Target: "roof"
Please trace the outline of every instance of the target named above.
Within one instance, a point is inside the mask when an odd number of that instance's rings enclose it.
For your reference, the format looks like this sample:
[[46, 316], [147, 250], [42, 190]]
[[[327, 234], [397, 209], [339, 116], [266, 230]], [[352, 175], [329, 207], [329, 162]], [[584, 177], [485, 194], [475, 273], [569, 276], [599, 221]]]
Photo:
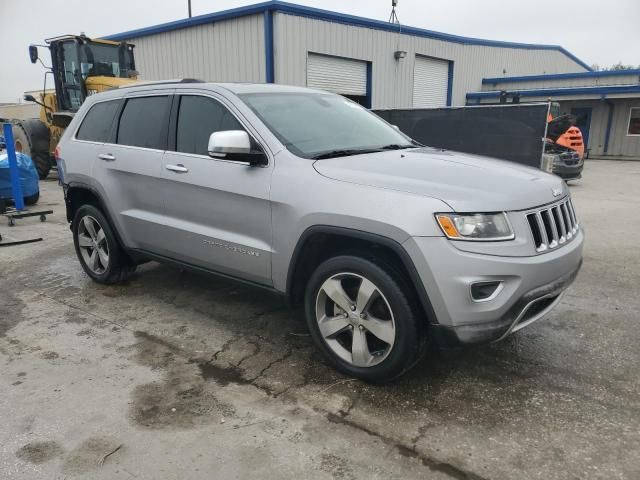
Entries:
[[606, 77], [627, 76], [636, 75], [640, 76], [640, 69], [631, 69], [627, 70], [594, 71], [569, 73], [520, 76], [485, 78], [482, 80], [482, 84], [514, 83], [536, 81], [567, 79], [598, 78]]
[[273, 0], [255, 4], [207, 14], [148, 27], [119, 33], [103, 37], [109, 40], [128, 40], [189, 27], [256, 14], [267, 12], [279, 12], [344, 24], [393, 32], [407, 35], [430, 38], [460, 44], [519, 49], [540, 50], [551, 50], [561, 52], [586, 70], [591, 71], [591, 67], [562, 47], [557, 45], [532, 44], [481, 39], [449, 34], [377, 20], [294, 4], [278, 0]]
[[[620, 85], [598, 86], [569, 87], [563, 88], [544, 88], [534, 89], [508, 90], [509, 94], [518, 94], [523, 97], [551, 97], [581, 95], [594, 95], [603, 98], [610, 94], [640, 94], [640, 84], [634, 85]], [[494, 91], [472, 92], [466, 94], [467, 101], [472, 100], [478, 100], [490, 98], [500, 98], [501, 91], [496, 90]]]
[[130, 83], [109, 91], [157, 89], [199, 89], [206, 90], [214, 88], [223, 88], [236, 94], [242, 94], [265, 93], [273, 92], [278, 93], [302, 93], [317, 92], [325, 95], [330, 94], [325, 91], [304, 87], [276, 84], [232, 82], [207, 82], [202, 80], [187, 78], [182, 79], [175, 79]]

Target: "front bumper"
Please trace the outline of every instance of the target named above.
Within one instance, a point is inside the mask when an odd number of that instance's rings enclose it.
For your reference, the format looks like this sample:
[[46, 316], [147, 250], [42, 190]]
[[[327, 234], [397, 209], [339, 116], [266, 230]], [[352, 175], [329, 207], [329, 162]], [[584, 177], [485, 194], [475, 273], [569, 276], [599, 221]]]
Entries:
[[[580, 230], [569, 244], [550, 252], [528, 257], [508, 257], [470, 253], [459, 250], [447, 239], [440, 237], [414, 237], [405, 242], [404, 247], [412, 258], [427, 293], [436, 318], [432, 320], [432, 330], [441, 344], [446, 347], [495, 341], [543, 317], [559, 303], [563, 292], [575, 279], [582, 263], [583, 232]], [[502, 288], [495, 297], [487, 301], [476, 301], [471, 297], [470, 286], [473, 282], [502, 281]]]

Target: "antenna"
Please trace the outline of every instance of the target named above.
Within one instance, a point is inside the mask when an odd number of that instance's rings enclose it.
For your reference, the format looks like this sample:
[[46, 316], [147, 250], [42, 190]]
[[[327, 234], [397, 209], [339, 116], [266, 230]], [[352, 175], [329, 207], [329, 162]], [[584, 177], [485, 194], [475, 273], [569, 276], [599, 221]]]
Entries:
[[398, 17], [396, 13], [396, 7], [398, 3], [398, 0], [391, 0], [392, 6], [392, 10], [389, 19], [389, 23], [396, 24], [400, 24]]

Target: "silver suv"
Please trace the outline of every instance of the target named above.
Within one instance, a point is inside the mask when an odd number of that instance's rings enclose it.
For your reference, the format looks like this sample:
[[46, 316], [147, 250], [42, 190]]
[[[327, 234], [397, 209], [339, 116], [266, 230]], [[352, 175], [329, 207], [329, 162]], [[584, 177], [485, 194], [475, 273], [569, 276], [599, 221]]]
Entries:
[[294, 304], [303, 305], [311, 335], [329, 362], [344, 373], [369, 381], [387, 381], [401, 375], [419, 360], [429, 344], [449, 347], [498, 340], [545, 316], [560, 300], [563, 292], [574, 279], [582, 262], [583, 235], [566, 185], [558, 177], [512, 163], [421, 146], [364, 108], [338, 95], [301, 88], [274, 85], [216, 84], [183, 81], [122, 88], [88, 97], [59, 142], [57, 156], [77, 255], [86, 273], [98, 283], [123, 281], [141, 261], [155, 260], [239, 280], [287, 295]]

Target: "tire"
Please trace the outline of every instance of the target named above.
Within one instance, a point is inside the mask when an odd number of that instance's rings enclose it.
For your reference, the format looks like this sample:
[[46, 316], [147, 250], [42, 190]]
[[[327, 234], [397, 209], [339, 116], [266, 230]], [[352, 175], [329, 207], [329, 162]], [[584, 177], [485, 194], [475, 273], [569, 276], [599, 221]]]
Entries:
[[50, 132], [46, 125], [41, 121], [37, 119], [27, 119], [14, 124], [12, 129], [15, 143], [16, 143], [16, 150], [30, 156], [38, 172], [39, 178], [42, 180], [48, 176], [52, 166], [51, 157], [49, 152], [50, 140]]
[[38, 202], [39, 198], [39, 192], [31, 196], [25, 197], [24, 198], [24, 204], [29, 206], [34, 205]]
[[[425, 321], [420, 314], [420, 310], [408, 294], [407, 283], [391, 269], [356, 256], [345, 255], [328, 259], [317, 267], [306, 286], [305, 297], [305, 313], [310, 332], [317, 346], [331, 365], [345, 374], [372, 383], [386, 383], [398, 377], [410, 369], [426, 352]], [[365, 292], [375, 292], [369, 297]]]
[[120, 245], [109, 222], [101, 211], [93, 205], [83, 205], [77, 211], [73, 220], [72, 228], [75, 250], [82, 267], [89, 277], [98, 283], [105, 284], [111, 284], [123, 282], [134, 272], [136, 267], [131, 262]]

